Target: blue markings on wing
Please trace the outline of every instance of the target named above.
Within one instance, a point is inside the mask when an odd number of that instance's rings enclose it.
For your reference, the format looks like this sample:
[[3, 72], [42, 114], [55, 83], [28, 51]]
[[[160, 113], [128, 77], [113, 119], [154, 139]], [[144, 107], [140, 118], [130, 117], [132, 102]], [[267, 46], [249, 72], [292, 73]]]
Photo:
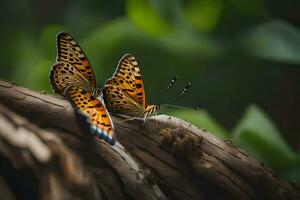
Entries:
[[101, 129], [100, 128], [93, 125], [91, 127], [90, 125], [90, 130], [92, 134], [100, 138], [105, 140], [107, 142], [112, 145], [114, 145], [116, 141], [114, 137], [112, 137], [105, 131]]
[[86, 123], [88, 123], [90, 128], [90, 132], [91, 132], [93, 136], [97, 136], [98, 138], [103, 139], [111, 145], [114, 145], [116, 143], [116, 139], [115, 137], [111, 137], [107, 132], [102, 130], [96, 126], [95, 125], [91, 125], [90, 118], [83, 112], [78, 108], [75, 106], [74, 106], [73, 102], [71, 102], [73, 107], [75, 107], [76, 112], [80, 115], [79, 116], [85, 119]]

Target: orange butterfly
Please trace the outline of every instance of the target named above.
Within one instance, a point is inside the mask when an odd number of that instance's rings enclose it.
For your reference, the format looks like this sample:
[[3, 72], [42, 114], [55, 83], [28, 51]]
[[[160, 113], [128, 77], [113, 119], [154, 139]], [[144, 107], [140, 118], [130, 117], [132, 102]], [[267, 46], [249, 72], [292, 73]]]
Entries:
[[[112, 78], [109, 79], [101, 90], [103, 94], [103, 98], [107, 108], [109, 112], [131, 116], [134, 118], [143, 118], [144, 122], [147, 117], [157, 113], [163, 106], [167, 107], [171, 107], [187, 109], [194, 109], [198, 110], [200, 108], [193, 106], [194, 107], [172, 105], [170, 104], [163, 104], [149, 105], [147, 101], [143, 82], [141, 73], [140, 68], [136, 59], [133, 55], [127, 54], [121, 58], [119, 62], [116, 70]], [[183, 89], [179, 94], [179, 96], [183, 96], [191, 85], [190, 81]], [[168, 85], [167, 90], [172, 86], [178, 77], [175, 76]]]
[[101, 89], [103, 93], [103, 98], [107, 109], [111, 112], [119, 114], [123, 114], [129, 116], [136, 117], [140, 117], [145, 118], [149, 116], [157, 113], [162, 107], [161, 105], [149, 105], [147, 101], [143, 82], [139, 66], [137, 61], [134, 56], [127, 54], [121, 58], [119, 62], [115, 73], [112, 78], [107, 81], [103, 89]]
[[116, 141], [114, 133], [114, 127], [112, 121], [104, 103], [102, 101], [102, 97], [99, 89], [96, 88], [96, 83], [94, 73], [90, 63], [82, 50], [76, 41], [68, 33], [60, 32], [57, 36], [57, 62], [53, 65], [49, 76], [50, 82], [54, 91], [68, 98], [73, 106], [81, 114], [86, 117], [90, 125], [90, 129], [91, 133], [105, 140], [113, 145]]

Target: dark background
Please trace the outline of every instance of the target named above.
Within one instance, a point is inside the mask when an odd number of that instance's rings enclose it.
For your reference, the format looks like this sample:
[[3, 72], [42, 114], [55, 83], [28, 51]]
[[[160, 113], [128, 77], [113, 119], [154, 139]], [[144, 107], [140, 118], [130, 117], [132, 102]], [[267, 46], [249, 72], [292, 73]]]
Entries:
[[[190, 0], [186, 1], [174, 0], [131, 0], [91, 1], [79, 0], [71, 1], [5, 0], [0, 2], [1, 14], [0, 40], [1, 44], [1, 60], [0, 77], [15, 82], [20, 85], [38, 90], [51, 91], [48, 79], [48, 72], [56, 57], [55, 37], [58, 31], [66, 31], [75, 37], [92, 63], [96, 76], [97, 83], [100, 88], [113, 73], [119, 59], [126, 53], [136, 55], [141, 67], [149, 102], [201, 107], [200, 111], [166, 109], [162, 113], [174, 115], [185, 119], [200, 127], [208, 129], [223, 139], [231, 139], [235, 145], [239, 146], [274, 169], [282, 176], [292, 181], [300, 183], [300, 39], [300, 1], [296, 0], [277, 1], [273, 0]], [[185, 96], [178, 98], [178, 94], [188, 81], [193, 84]], [[180, 78], [169, 91], [165, 92], [166, 85], [176, 74]]]

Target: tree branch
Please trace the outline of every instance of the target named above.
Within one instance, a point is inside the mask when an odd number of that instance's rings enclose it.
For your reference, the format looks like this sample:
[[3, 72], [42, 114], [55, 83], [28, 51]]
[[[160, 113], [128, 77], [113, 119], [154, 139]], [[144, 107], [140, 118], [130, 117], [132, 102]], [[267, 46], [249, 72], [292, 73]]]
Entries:
[[121, 116], [112, 116], [115, 125], [118, 144], [112, 147], [90, 135], [83, 121], [79, 119], [68, 102], [62, 98], [35, 92], [25, 88], [19, 87], [5, 81], [0, 81], [0, 102], [15, 112], [22, 115], [42, 128], [50, 131], [61, 139], [68, 147], [72, 149], [91, 173], [91, 178], [96, 182], [103, 197], [110, 199], [132, 197], [136, 199], [210, 199], [214, 198], [231, 199], [300, 199], [300, 191], [277, 176], [273, 171], [230, 143], [222, 141], [212, 134], [202, 129], [192, 126], [178, 118], [161, 115], [156, 117], [157, 121], [152, 117], [147, 119], [144, 127], [142, 120], [125, 121]]
[[[0, 195], [4, 199], [17, 199], [26, 197], [29, 199], [72, 199], [76, 198], [87, 199], [100, 199], [100, 194], [93, 181], [88, 175], [87, 171], [82, 165], [81, 160], [64, 145], [60, 139], [50, 132], [42, 129], [29, 122], [22, 117], [18, 116], [2, 106], [0, 106], [0, 122], [1, 126], [0, 133], [0, 152], [1, 168], [0, 172], [2, 185], [1, 189], [6, 187], [6, 192]], [[8, 179], [16, 184], [22, 182], [26, 188], [14, 188], [15, 192], [12, 192], [4, 181]], [[16, 172], [18, 177], [12, 177]], [[29, 188], [25, 186], [31, 185]], [[4, 174], [3, 171], [8, 173]]]

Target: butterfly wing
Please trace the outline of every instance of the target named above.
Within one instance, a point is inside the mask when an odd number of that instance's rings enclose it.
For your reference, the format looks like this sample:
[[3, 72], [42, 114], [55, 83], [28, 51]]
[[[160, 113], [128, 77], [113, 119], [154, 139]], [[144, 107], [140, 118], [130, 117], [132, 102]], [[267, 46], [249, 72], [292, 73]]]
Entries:
[[92, 88], [96, 88], [96, 83], [94, 73], [90, 63], [83, 51], [73, 37], [67, 33], [63, 32], [59, 32], [57, 36], [57, 62], [63, 62], [68, 63], [75, 67], [89, 82], [89, 83]]
[[95, 135], [100, 138], [103, 139], [112, 145], [115, 143], [116, 139], [115, 140], [114, 129], [113, 124], [109, 114], [105, 107], [99, 99], [94, 97], [91, 92], [88, 92], [78, 87], [71, 87], [68, 91], [67, 97], [79, 113], [86, 117], [90, 125], [90, 130], [93, 135]]
[[134, 56], [133, 56], [129, 54], [125, 54], [120, 60], [118, 64], [118, 66], [112, 78], [107, 81], [106, 84], [114, 85], [118, 87], [119, 88], [140, 105], [144, 108], [148, 107], [147, 106], [146, 96], [144, 88], [144, 84], [142, 78], [141, 72], [137, 61]]
[[83, 88], [87, 91], [92, 91], [92, 89], [90, 86], [89, 82], [73, 65], [66, 62], [58, 62], [52, 66], [49, 77], [52, 88], [55, 92], [59, 93], [64, 96], [68, 89], [69, 88], [73, 86]]
[[125, 92], [121, 89], [115, 85], [112, 85], [108, 84], [110, 85], [105, 85], [103, 89], [102, 87], [103, 98], [106, 104], [107, 109], [111, 112], [122, 114], [129, 116], [139, 117], [143, 115], [142, 114], [144, 110], [144, 108], [142, 107]]

